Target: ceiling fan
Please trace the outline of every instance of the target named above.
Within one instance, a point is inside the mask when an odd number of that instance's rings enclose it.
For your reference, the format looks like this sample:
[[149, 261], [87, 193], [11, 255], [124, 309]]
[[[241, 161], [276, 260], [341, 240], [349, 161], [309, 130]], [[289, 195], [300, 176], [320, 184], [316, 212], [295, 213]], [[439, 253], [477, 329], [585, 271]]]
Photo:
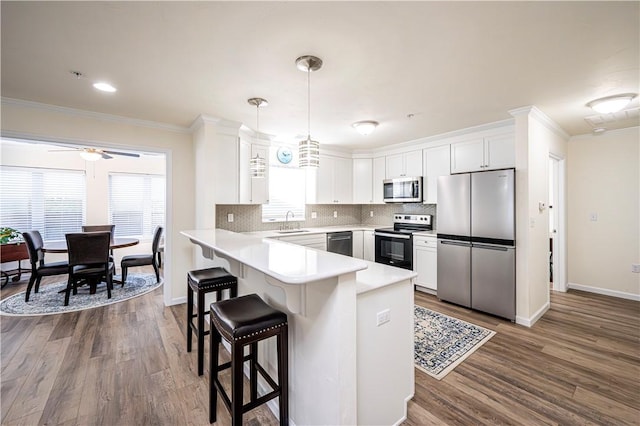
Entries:
[[140, 154], [117, 151], [105, 150], [94, 148], [85, 147], [83, 148], [75, 148], [60, 150], [51, 150], [59, 152], [64, 151], [80, 151], [80, 156], [84, 159], [88, 161], [96, 161], [100, 159], [111, 159], [114, 157], [112, 155], [126, 156], [130, 157], [139, 158]]

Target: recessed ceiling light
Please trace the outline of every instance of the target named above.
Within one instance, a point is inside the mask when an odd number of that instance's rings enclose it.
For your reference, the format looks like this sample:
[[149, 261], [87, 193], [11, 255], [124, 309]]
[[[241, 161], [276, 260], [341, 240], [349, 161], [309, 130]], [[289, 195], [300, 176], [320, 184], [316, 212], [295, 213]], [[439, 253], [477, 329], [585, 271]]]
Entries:
[[589, 102], [585, 105], [593, 109], [597, 112], [602, 114], [613, 113], [620, 111], [626, 107], [637, 95], [633, 93], [627, 93], [623, 94], [616, 95], [600, 98]]
[[113, 93], [111, 92], [116, 92], [116, 88], [110, 84], [105, 82], [98, 82], [93, 84], [93, 87], [101, 91], [108, 92]]
[[361, 134], [366, 136], [367, 135], [373, 132], [378, 125], [379, 123], [375, 121], [360, 121], [352, 124], [353, 127]]

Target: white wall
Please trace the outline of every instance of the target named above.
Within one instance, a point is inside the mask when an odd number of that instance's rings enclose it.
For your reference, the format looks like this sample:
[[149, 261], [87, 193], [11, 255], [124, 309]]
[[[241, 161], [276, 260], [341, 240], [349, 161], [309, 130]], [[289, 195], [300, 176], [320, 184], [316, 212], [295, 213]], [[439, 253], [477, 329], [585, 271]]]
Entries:
[[192, 245], [186, 238], [179, 234], [180, 230], [194, 229], [194, 166], [191, 133], [187, 129], [75, 110], [21, 101], [7, 101], [3, 100], [1, 115], [3, 135], [20, 136], [44, 140], [56, 140], [108, 148], [137, 148], [143, 151], [162, 152], [167, 156], [167, 209], [165, 243], [165, 304], [171, 304], [182, 301], [186, 296], [186, 272], [192, 268]]
[[531, 326], [549, 309], [549, 208], [539, 209], [539, 202], [548, 203], [549, 181], [549, 156], [551, 152], [562, 157], [566, 151], [566, 137], [560, 128], [534, 106], [511, 111], [516, 120], [516, 295], [516, 322], [523, 325]]
[[[631, 272], [631, 264], [640, 262], [640, 130], [636, 127], [627, 129], [607, 132], [598, 136], [586, 135], [571, 138], [568, 145], [568, 277], [570, 287], [637, 300], [640, 300], [640, 274]], [[597, 214], [597, 221], [591, 221], [591, 213]]]

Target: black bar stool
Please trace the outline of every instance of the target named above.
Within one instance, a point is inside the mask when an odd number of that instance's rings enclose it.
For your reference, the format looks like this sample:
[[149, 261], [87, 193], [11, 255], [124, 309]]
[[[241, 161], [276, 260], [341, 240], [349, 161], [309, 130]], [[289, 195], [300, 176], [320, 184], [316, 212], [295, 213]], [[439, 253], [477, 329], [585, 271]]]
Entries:
[[[248, 295], [212, 303], [210, 307], [210, 326], [209, 403], [210, 423], [216, 422], [217, 413], [216, 408], [218, 390], [231, 416], [233, 426], [242, 426], [242, 415], [256, 407], [265, 403], [274, 398], [279, 396], [279, 414], [281, 426], [288, 425], [288, 327], [286, 314], [269, 306], [256, 294]], [[257, 361], [258, 349], [258, 342], [273, 336], [277, 336], [278, 383], [275, 382]], [[250, 361], [250, 401], [245, 405], [243, 401], [243, 366], [245, 361]], [[218, 366], [219, 347], [222, 336], [231, 346], [231, 361]], [[225, 392], [218, 378], [218, 372], [231, 367], [231, 401]], [[258, 371], [273, 390], [261, 397], [257, 397], [257, 375]], [[249, 354], [245, 357], [243, 348], [248, 345], [250, 346]]]
[[[187, 275], [188, 280], [187, 293], [187, 351], [191, 353], [192, 345], [192, 334], [194, 329], [196, 331], [198, 344], [198, 375], [203, 375], [204, 337], [210, 333], [210, 330], [204, 331], [206, 309], [205, 311], [205, 294], [216, 291], [216, 301], [221, 301], [221, 294], [223, 290], [228, 289], [231, 297], [232, 298], [237, 296], [237, 278], [221, 267], [215, 267], [199, 270], [189, 271]], [[193, 314], [194, 300], [194, 291], [197, 295], [197, 313]], [[197, 318], [197, 325], [193, 325], [193, 318]]]

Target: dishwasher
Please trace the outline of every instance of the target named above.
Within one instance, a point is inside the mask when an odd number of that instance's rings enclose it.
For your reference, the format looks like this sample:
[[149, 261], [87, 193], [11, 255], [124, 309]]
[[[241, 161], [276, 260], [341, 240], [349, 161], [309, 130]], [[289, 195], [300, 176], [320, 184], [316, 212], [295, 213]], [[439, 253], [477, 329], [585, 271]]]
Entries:
[[348, 256], [352, 256], [352, 231], [346, 231], [342, 232], [337, 232], [327, 233], [327, 251], [344, 255]]

